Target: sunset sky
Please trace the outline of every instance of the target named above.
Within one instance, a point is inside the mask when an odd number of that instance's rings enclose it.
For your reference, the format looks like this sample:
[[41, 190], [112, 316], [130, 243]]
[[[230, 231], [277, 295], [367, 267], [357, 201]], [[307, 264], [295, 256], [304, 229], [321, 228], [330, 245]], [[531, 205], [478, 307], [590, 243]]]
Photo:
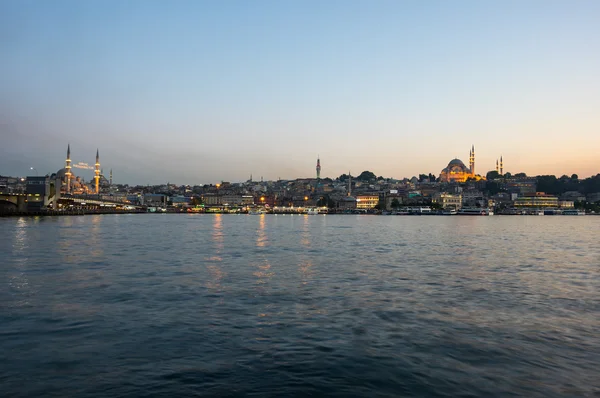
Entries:
[[[317, 154], [321, 158], [322, 176], [336, 177], [343, 173], [369, 170], [385, 177], [403, 178], [423, 173], [438, 174], [454, 156], [468, 163], [470, 145], [475, 144], [477, 172], [483, 174], [495, 168], [495, 159], [504, 156], [505, 171], [531, 174], [574, 174], [584, 177], [600, 173], [600, 1], [505, 0], [501, 1], [362, 1], [342, 0], [312, 1], [59, 1], [0, 1], [0, 175], [28, 175], [32, 166], [42, 175], [63, 168], [67, 143], [71, 143], [72, 161], [92, 163], [98, 147], [105, 174], [112, 168], [117, 183], [146, 184], [170, 182], [195, 184], [245, 180], [250, 177], [270, 179], [314, 176]], [[90, 178], [92, 171], [81, 171], [81, 175]]]

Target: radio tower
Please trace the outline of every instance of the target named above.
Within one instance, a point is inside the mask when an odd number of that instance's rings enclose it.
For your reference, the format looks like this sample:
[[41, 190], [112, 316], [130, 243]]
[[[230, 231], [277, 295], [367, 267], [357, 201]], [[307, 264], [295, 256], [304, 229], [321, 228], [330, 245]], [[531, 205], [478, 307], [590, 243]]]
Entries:
[[95, 174], [94, 178], [95, 182], [95, 193], [98, 194], [99, 192], [100, 169], [99, 156], [99, 152], [97, 148], [96, 160], [95, 167]]
[[321, 168], [319, 155], [317, 159], [316, 172], [316, 177], [318, 181], [320, 178], [320, 176]]
[[70, 193], [71, 175], [72, 177], [71, 169], [70, 148], [70, 144], [68, 144], [67, 155], [66, 163], [65, 168], [66, 170], [65, 175], [67, 179], [67, 182], [66, 193]]

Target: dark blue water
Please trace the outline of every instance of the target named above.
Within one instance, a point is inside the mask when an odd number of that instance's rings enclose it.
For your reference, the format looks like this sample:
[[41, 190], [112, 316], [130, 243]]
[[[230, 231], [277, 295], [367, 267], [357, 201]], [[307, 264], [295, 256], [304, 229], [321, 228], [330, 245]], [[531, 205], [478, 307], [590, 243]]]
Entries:
[[532, 397], [600, 397], [600, 217], [448, 217], [174, 215], [107, 215], [79, 217], [0, 219], [0, 395], [9, 397], [68, 396], [87, 397], [122, 396], [233, 396], [494, 397], [521, 396]]

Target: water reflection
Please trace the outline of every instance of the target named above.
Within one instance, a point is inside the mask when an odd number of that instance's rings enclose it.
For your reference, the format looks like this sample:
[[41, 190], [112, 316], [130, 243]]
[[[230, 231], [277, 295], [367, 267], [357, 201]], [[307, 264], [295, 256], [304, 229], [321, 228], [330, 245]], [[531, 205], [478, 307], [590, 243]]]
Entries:
[[224, 248], [223, 214], [213, 214], [213, 223], [212, 238], [214, 249], [214, 254], [206, 259], [210, 262], [206, 267], [207, 271], [211, 279], [207, 279], [205, 285], [208, 289], [220, 291], [222, 288], [221, 283], [225, 275], [225, 273], [220, 266], [223, 260], [222, 256]]
[[267, 241], [267, 237], [265, 229], [265, 223], [266, 215], [262, 213], [259, 217], [259, 226], [257, 231], [257, 235], [256, 246], [259, 247], [265, 247], [268, 242]]
[[101, 233], [102, 215], [92, 215], [91, 217], [87, 217], [87, 220], [89, 220], [91, 225], [90, 232], [90, 238], [91, 251], [90, 251], [92, 258], [100, 258], [104, 255], [102, 238]]
[[311, 244], [310, 239], [310, 227], [309, 222], [310, 224], [309, 216], [307, 215], [303, 215], [303, 226], [301, 238], [301, 243], [304, 247], [309, 248], [310, 248]]
[[15, 233], [13, 234], [11, 267], [13, 272], [7, 271], [7, 276], [10, 293], [20, 298], [15, 301], [16, 306], [23, 306], [29, 304], [29, 299], [28, 297], [31, 292], [31, 285], [27, 273], [27, 269], [29, 261], [29, 246], [31, 238], [28, 234], [28, 230], [29, 226], [28, 219], [24, 218], [18, 218], [15, 228]]

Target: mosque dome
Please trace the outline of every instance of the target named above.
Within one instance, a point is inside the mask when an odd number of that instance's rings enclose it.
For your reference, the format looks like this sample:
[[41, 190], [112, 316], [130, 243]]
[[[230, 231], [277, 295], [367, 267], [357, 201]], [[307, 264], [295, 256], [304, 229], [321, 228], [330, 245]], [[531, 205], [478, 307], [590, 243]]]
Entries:
[[60, 179], [64, 178], [67, 170], [65, 169], [67, 168], [63, 168], [61, 169], [54, 174], [56, 174], [56, 178], [60, 178]]
[[451, 160], [448, 165], [448, 168], [451, 168], [451, 166], [458, 166], [466, 169], [466, 167], [464, 163], [459, 159], [455, 158], [456, 159]]
[[[448, 164], [446, 168], [442, 169], [440, 176], [440, 182], [465, 182], [467, 179], [475, 177], [471, 169], [465, 165], [463, 161], [457, 158], [453, 158]], [[470, 163], [474, 161], [473, 152], [471, 150], [470, 157]]]

